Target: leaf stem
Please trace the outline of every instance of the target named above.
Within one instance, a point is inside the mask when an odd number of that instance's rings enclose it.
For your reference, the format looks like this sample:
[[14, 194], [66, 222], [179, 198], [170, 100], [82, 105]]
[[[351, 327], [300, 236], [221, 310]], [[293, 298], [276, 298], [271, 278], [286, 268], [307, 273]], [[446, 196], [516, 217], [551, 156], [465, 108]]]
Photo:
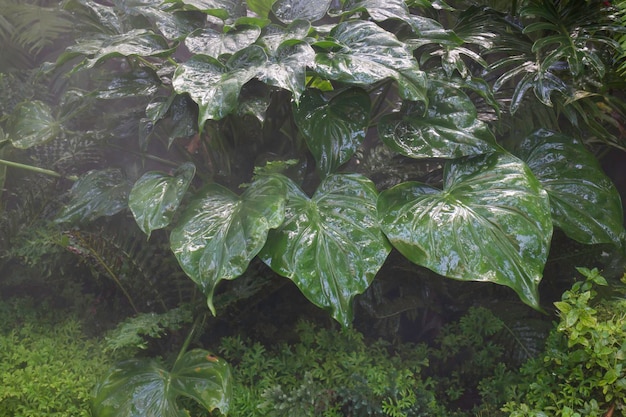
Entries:
[[68, 179], [72, 181], [75, 181], [79, 178], [75, 176], [64, 176], [58, 172], [46, 169], [33, 166], [5, 160], [0, 159], [0, 164], [15, 168], [24, 169], [29, 171], [47, 175], [52, 176], [58, 178], [63, 178]]

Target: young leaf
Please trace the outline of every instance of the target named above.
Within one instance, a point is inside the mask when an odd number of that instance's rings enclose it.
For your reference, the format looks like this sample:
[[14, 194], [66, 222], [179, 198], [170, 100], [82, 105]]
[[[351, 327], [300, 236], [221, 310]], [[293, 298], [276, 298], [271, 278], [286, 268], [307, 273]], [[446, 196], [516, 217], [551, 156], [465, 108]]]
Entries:
[[192, 280], [198, 284], [206, 295], [209, 308], [215, 314], [212, 297], [216, 286], [222, 279], [231, 280], [237, 278], [247, 269], [249, 263], [257, 254], [265, 243], [269, 229], [278, 227], [283, 221], [285, 213], [285, 184], [275, 176], [262, 176], [255, 180], [240, 197], [218, 184], [210, 184], [196, 196], [186, 209], [170, 236], [170, 245], [182, 268]]
[[555, 225], [564, 231], [568, 237], [585, 244], [610, 243], [619, 244], [624, 233], [622, 205], [619, 194], [613, 183], [604, 173], [597, 159], [580, 143], [571, 137], [541, 129], [528, 137], [520, 144], [519, 155], [528, 165], [548, 193], [553, 221]]
[[377, 205], [382, 229], [395, 247], [412, 262], [426, 267], [441, 275], [462, 280], [487, 281], [505, 285], [515, 290], [522, 300], [535, 308], [540, 308], [537, 289], [548, 253], [552, 230], [548, 197], [528, 168], [522, 161], [508, 154], [496, 153], [448, 162], [444, 176], [444, 190], [439, 190], [424, 184], [413, 182], [403, 183], [381, 193]]
[[230, 367], [225, 361], [204, 350], [194, 349], [186, 353], [175, 362], [170, 372], [153, 359], [134, 359], [123, 362], [112, 368], [109, 373], [96, 387], [92, 410], [95, 417], [134, 417], [139, 416], [182, 417], [190, 415], [178, 404], [179, 397], [189, 397], [210, 412], [217, 408], [225, 415], [228, 411], [232, 388]]
[[349, 160], [364, 139], [369, 122], [370, 105], [371, 105], [369, 96], [363, 89], [353, 88], [339, 93], [329, 100], [318, 90], [309, 89], [303, 98], [301, 104], [294, 111], [295, 121], [305, 137], [308, 146], [316, 160], [319, 171], [325, 176], [335, 171], [340, 166]]
[[24, 102], [16, 107], [8, 120], [5, 133], [13, 146], [17, 148], [24, 149], [39, 145], [56, 138], [60, 131], [60, 124], [52, 114], [50, 107], [41, 101], [34, 100]]
[[331, 310], [334, 318], [344, 326], [349, 326], [353, 318], [352, 299], [365, 291], [384, 262], [390, 250], [390, 246], [381, 231], [376, 218], [376, 203], [377, 193], [373, 183], [365, 177], [355, 174], [338, 174], [326, 177], [311, 199], [300, 188], [285, 177], [288, 188], [288, 199], [284, 223], [276, 230], [270, 232], [266, 245], [259, 255], [263, 261], [279, 274], [292, 280], [309, 300], [317, 306]]
[[129, 196], [129, 206], [137, 223], [143, 232], [149, 236], [151, 231], [165, 227], [169, 225], [195, 173], [195, 167], [190, 161], [179, 167], [172, 175], [159, 172], [147, 172], [134, 185]]

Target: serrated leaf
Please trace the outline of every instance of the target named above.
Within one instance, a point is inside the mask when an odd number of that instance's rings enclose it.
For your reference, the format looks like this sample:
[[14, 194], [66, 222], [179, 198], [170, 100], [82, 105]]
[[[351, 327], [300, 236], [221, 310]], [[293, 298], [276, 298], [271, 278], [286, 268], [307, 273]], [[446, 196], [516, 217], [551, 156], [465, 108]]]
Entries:
[[317, 0], [313, 1], [307, 0], [276, 0], [272, 6], [272, 11], [279, 20], [284, 23], [290, 23], [296, 20], [307, 20], [313, 22], [322, 19], [328, 10], [332, 0]]
[[494, 135], [486, 124], [478, 119], [476, 108], [472, 102], [461, 90], [441, 86], [429, 89], [428, 100], [429, 106], [424, 110], [423, 106], [410, 106], [407, 111], [392, 113], [382, 117], [378, 126], [378, 132], [384, 143], [392, 149], [406, 156], [414, 158], [445, 158], [449, 159], [486, 153], [493, 152], [497, 147]]
[[21, 103], [16, 107], [7, 122], [5, 134], [13, 146], [21, 149], [25, 149], [42, 144], [57, 137], [61, 130], [60, 124], [52, 114], [50, 107], [41, 101], [34, 100]]
[[444, 189], [440, 190], [424, 184], [413, 182], [402, 183], [381, 193], [378, 202], [378, 211], [382, 228], [394, 247], [410, 260], [444, 276], [461, 280], [494, 282], [512, 288], [524, 302], [539, 309], [538, 286], [548, 254], [552, 231], [552, 225], [547, 194], [523, 162], [509, 154], [497, 153], [452, 161], [447, 164], [444, 176]]
[[185, 417], [189, 414], [178, 402], [180, 397], [187, 397], [199, 403], [205, 410], [212, 411], [217, 408], [224, 414], [228, 412], [232, 388], [230, 367], [225, 361], [204, 350], [194, 349], [186, 353], [176, 361], [170, 372], [153, 359], [134, 359], [122, 362], [112, 368], [96, 388], [93, 403], [94, 417], [135, 417], [139, 416], [168, 417]]
[[274, 176], [262, 176], [251, 184], [240, 197], [218, 184], [210, 184], [191, 201], [170, 235], [170, 245], [183, 270], [198, 284], [206, 295], [209, 308], [215, 314], [212, 298], [215, 287], [222, 280], [232, 280], [241, 275], [247, 268], [249, 263], [257, 254], [265, 243], [269, 229], [278, 227], [283, 221], [285, 209], [285, 184]]
[[393, 35], [372, 22], [352, 20], [338, 24], [331, 30], [330, 35], [334, 40], [334, 44], [341, 45], [341, 49], [336, 52], [336, 47], [326, 51], [318, 52], [316, 56], [314, 70], [321, 75], [329, 79], [356, 85], [370, 85], [379, 81], [390, 78], [397, 80], [401, 97], [413, 101], [426, 101], [427, 80], [425, 74], [419, 69], [410, 49]]
[[182, 165], [171, 175], [154, 171], [145, 173], [134, 185], [129, 196], [129, 207], [137, 223], [143, 232], [150, 236], [152, 231], [169, 225], [179, 205], [195, 174], [195, 166], [189, 162]]
[[224, 54], [233, 54], [242, 49], [254, 43], [258, 38], [261, 32], [260, 28], [256, 26], [245, 26], [241, 25], [225, 33], [208, 28], [195, 31], [185, 38], [185, 45], [193, 54], [204, 54], [217, 59], [219, 57]]
[[520, 145], [519, 155], [528, 165], [549, 195], [553, 222], [571, 238], [585, 244], [610, 243], [619, 244], [624, 233], [622, 204], [619, 193], [613, 183], [604, 173], [597, 159], [583, 145], [573, 138], [542, 129], [525, 138]]
[[57, 217], [55, 221], [58, 223], [69, 222], [88, 222], [102, 216], [111, 216], [119, 212], [127, 207], [128, 196], [130, 189], [130, 184], [119, 169], [92, 170], [76, 181], [69, 192], [71, 198], [69, 202]]
[[337, 168], [349, 160], [363, 141], [370, 121], [369, 117], [371, 102], [368, 94], [362, 89], [353, 88], [342, 92], [329, 99], [320, 91], [309, 89], [303, 97], [299, 106], [294, 109], [294, 115], [296, 123], [305, 137], [308, 147], [316, 160], [319, 171], [325, 176], [337, 170]]
[[279, 274], [292, 280], [309, 300], [317, 306], [331, 310], [333, 317], [344, 326], [348, 326], [353, 318], [352, 299], [365, 291], [384, 262], [390, 250], [390, 246], [381, 231], [376, 218], [376, 203], [377, 193], [373, 183], [369, 179], [357, 174], [331, 175], [324, 179], [311, 199], [294, 183], [285, 178], [288, 188], [288, 199], [284, 223], [276, 230], [270, 232], [266, 245], [259, 255], [263, 261]]

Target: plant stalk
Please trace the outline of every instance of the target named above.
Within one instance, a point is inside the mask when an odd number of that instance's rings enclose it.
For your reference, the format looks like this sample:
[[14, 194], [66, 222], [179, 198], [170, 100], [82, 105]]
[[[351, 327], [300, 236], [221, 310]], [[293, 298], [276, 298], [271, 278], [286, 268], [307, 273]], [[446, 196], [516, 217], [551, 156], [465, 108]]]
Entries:
[[24, 169], [29, 171], [38, 173], [58, 178], [63, 178], [75, 181], [78, 179], [76, 176], [64, 176], [59, 173], [55, 171], [50, 170], [33, 166], [5, 160], [0, 159], [0, 164], [15, 168]]

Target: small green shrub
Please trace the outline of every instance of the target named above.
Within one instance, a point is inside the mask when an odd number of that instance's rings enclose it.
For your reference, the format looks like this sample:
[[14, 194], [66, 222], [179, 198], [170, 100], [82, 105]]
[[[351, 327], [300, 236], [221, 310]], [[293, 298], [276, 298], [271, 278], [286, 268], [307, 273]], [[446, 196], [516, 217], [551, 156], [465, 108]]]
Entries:
[[30, 299], [14, 299], [10, 301], [0, 301], [0, 393], [0, 416], [38, 417], [45, 416], [56, 417], [77, 417], [90, 416], [89, 403], [97, 377], [107, 369], [108, 365], [99, 341], [95, 339], [88, 339], [83, 335], [80, 321], [71, 315], [48, 308], [44, 305], [35, 305]]

